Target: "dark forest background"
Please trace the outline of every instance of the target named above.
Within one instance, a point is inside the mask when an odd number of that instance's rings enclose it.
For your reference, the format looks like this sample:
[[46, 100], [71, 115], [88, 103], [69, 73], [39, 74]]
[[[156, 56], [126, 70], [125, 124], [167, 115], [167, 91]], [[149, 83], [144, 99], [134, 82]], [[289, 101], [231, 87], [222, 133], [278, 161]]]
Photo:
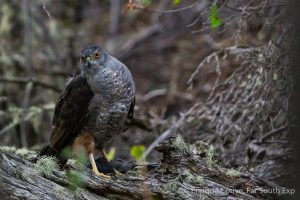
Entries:
[[[55, 103], [68, 78], [79, 72], [79, 54], [81, 49], [91, 44], [99, 44], [111, 54], [123, 62], [132, 72], [136, 86], [136, 103], [133, 127], [114, 140], [107, 150], [126, 160], [133, 159], [146, 149], [148, 160], [158, 161], [160, 157], [159, 153], [152, 151], [151, 146], [162, 134], [169, 135], [180, 134], [189, 142], [202, 141], [212, 145], [217, 152], [219, 161], [224, 167], [245, 168], [265, 179], [281, 184], [287, 179], [292, 161], [291, 145], [287, 139], [288, 133], [294, 118], [289, 116], [289, 103], [293, 84], [290, 77], [288, 47], [294, 39], [293, 25], [286, 18], [288, 2], [279, 0], [228, 0], [224, 1], [200, 0], [189, 1], [179, 0], [142, 0], [138, 1], [114, 0], [89, 0], [85, 1], [75, 0], [60, 1], [56, 0], [0, 0], [0, 145], [39, 150], [47, 143], [51, 133], [51, 122]], [[131, 153], [134, 146], [138, 153]]]

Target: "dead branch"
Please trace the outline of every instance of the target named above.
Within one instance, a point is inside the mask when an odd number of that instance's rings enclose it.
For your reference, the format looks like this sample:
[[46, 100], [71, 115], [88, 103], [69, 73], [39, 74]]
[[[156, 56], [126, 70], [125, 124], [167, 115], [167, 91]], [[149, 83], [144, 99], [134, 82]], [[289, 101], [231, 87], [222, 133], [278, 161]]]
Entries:
[[136, 9], [145, 11], [157, 13], [162, 14], [168, 14], [180, 12], [188, 10], [196, 7], [199, 2], [192, 3], [192, 4], [187, 6], [176, 9], [170, 10], [161, 10], [151, 9], [139, 3], [137, 3], [131, 0], [129, 0], [126, 6], [126, 8], [125, 13], [128, 10], [132, 10]]
[[196, 106], [198, 106], [198, 104], [197, 104], [192, 107], [186, 112], [182, 114], [180, 119], [169, 128], [165, 131], [153, 142], [152, 143], [147, 149], [143, 155], [141, 159], [143, 160], [147, 158], [147, 157], [154, 149], [158, 144], [169, 137], [177, 131], [184, 121], [187, 116], [191, 113]]

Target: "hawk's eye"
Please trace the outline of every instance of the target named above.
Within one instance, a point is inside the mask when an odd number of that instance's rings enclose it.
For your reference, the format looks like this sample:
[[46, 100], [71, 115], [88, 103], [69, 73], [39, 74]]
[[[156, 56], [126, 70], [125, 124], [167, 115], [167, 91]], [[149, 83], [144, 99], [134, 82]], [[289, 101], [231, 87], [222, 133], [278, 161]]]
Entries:
[[99, 58], [100, 55], [99, 52], [96, 52], [95, 54], [95, 58]]
[[80, 58], [82, 62], [83, 60], [83, 62], [86, 61], [86, 57], [82, 55]]

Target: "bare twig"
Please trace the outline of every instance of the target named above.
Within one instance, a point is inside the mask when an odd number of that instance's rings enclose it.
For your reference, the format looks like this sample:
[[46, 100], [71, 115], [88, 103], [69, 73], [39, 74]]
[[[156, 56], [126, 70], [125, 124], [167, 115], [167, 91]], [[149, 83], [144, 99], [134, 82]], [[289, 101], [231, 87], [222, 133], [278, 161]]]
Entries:
[[[24, 4], [25, 29], [24, 42], [26, 49], [25, 57], [26, 59], [26, 73], [28, 77], [32, 77], [32, 25], [32, 11], [31, 13], [32, 3], [27, 0], [23, 0]], [[33, 84], [30, 80], [26, 85], [23, 102], [23, 111], [24, 111], [20, 116], [20, 127], [21, 143], [23, 147], [28, 147], [27, 139], [28, 125], [27, 120], [26, 122], [25, 117], [27, 114], [27, 110], [30, 103], [30, 95], [32, 90]]]
[[194, 111], [194, 108], [198, 106], [197, 102], [196, 104], [192, 106], [189, 110], [182, 114], [179, 120], [177, 120], [175, 124], [174, 122], [173, 125], [165, 131], [153, 142], [152, 143], [147, 149], [141, 158], [141, 160], [145, 160], [147, 157], [153, 150], [156, 146], [164, 140], [169, 137], [176, 132], [179, 128], [184, 122], [187, 116], [193, 111]]
[[[161, 30], [162, 26], [160, 23], [156, 23], [150, 26], [145, 28], [138, 33], [131, 39], [127, 41], [126, 42], [121, 48], [121, 49], [123, 52], [127, 52], [129, 51], [138, 44], [148, 38]], [[120, 56], [122, 56], [121, 54]]]
[[141, 97], [143, 101], [148, 101], [153, 98], [159, 96], [168, 94], [167, 93], [167, 89], [163, 88], [164, 89], [159, 89], [153, 90], [149, 92]]
[[109, 27], [109, 36], [108, 41], [106, 46], [110, 52], [115, 52], [116, 46], [116, 38], [118, 34], [119, 26], [119, 21], [121, 5], [121, 1], [119, 0], [111, 0], [110, 3], [110, 15], [109, 20], [110, 18]]
[[278, 128], [274, 129], [262, 136], [259, 140], [261, 142], [263, 142], [268, 138], [277, 133], [281, 133], [279, 132], [282, 131], [286, 129], [287, 127], [287, 125], [283, 125], [285, 126], [282, 126]]
[[23, 112], [21, 113], [20, 120], [21, 143], [23, 147], [27, 148], [28, 146], [27, 138], [28, 124], [27, 120], [25, 118], [28, 112], [28, 107], [30, 104], [30, 95], [33, 87], [33, 83], [32, 82], [28, 82], [26, 85], [24, 94], [23, 107]]
[[228, 8], [234, 11], [241, 12], [247, 11], [248, 12], [253, 12], [262, 10], [270, 8], [279, 7], [286, 7], [291, 5], [289, 4], [270, 4], [272, 5], [265, 6], [259, 5], [261, 6], [253, 6], [237, 7], [233, 7], [228, 5], [224, 5], [224, 7]]
[[118, 31], [119, 27], [119, 22], [120, 8], [120, 4], [121, 4], [120, 0], [111, 0], [110, 5], [110, 18], [109, 31], [110, 37], [115, 37]]
[[46, 0], [43, 0], [43, 4], [42, 7], [44, 11], [47, 15], [49, 19], [52, 19], [52, 17], [49, 11], [47, 10], [46, 5]]
[[19, 124], [19, 121], [17, 120], [12, 121], [9, 125], [8, 125], [1, 130], [0, 131], [0, 136], [7, 132], [15, 127]]
[[176, 9], [170, 10], [163, 10], [165, 11], [159, 10], [151, 9], [144, 6], [142, 4], [136, 3], [131, 0], [129, 0], [127, 4], [127, 10], [131, 10], [135, 9], [147, 11], [152, 12], [163, 14], [168, 14], [180, 12], [191, 9], [197, 6], [198, 2], [197, 0], [195, 3], [194, 3], [188, 6]]
[[[262, 47], [249, 47], [245, 48], [237, 46], [232, 46], [214, 52], [204, 58], [197, 67], [190, 77], [187, 82], [188, 85], [192, 86], [193, 81], [200, 71], [205, 65], [206, 64], [210, 63], [212, 59], [215, 59], [217, 63], [219, 62], [217, 58], [221, 55], [219, 54], [233, 54], [233, 55], [249, 53], [254, 51], [258, 51], [261, 50]], [[216, 67], [216, 68], [218, 75], [220, 72], [220, 68], [219, 70], [220, 64], [217, 64]]]

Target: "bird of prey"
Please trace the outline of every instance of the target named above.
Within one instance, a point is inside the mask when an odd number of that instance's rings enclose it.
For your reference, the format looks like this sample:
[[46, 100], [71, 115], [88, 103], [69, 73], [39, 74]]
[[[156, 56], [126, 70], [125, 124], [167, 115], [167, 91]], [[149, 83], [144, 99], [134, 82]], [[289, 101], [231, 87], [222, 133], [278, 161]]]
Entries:
[[103, 177], [108, 177], [98, 171], [94, 156], [94, 151], [97, 150], [108, 160], [104, 149], [114, 136], [128, 129], [132, 121], [135, 102], [135, 86], [130, 71], [125, 65], [115, 58], [110, 55], [97, 45], [93, 45], [81, 51], [80, 64], [81, 74], [76, 76], [71, 79], [60, 96], [56, 104], [52, 123], [53, 125], [53, 130], [51, 135], [49, 144], [40, 151], [39, 156], [45, 155], [58, 157], [61, 165], [65, 164], [67, 160], [60, 155], [66, 147], [71, 146], [73, 151], [80, 149], [85, 151], [89, 158], [94, 173]]

